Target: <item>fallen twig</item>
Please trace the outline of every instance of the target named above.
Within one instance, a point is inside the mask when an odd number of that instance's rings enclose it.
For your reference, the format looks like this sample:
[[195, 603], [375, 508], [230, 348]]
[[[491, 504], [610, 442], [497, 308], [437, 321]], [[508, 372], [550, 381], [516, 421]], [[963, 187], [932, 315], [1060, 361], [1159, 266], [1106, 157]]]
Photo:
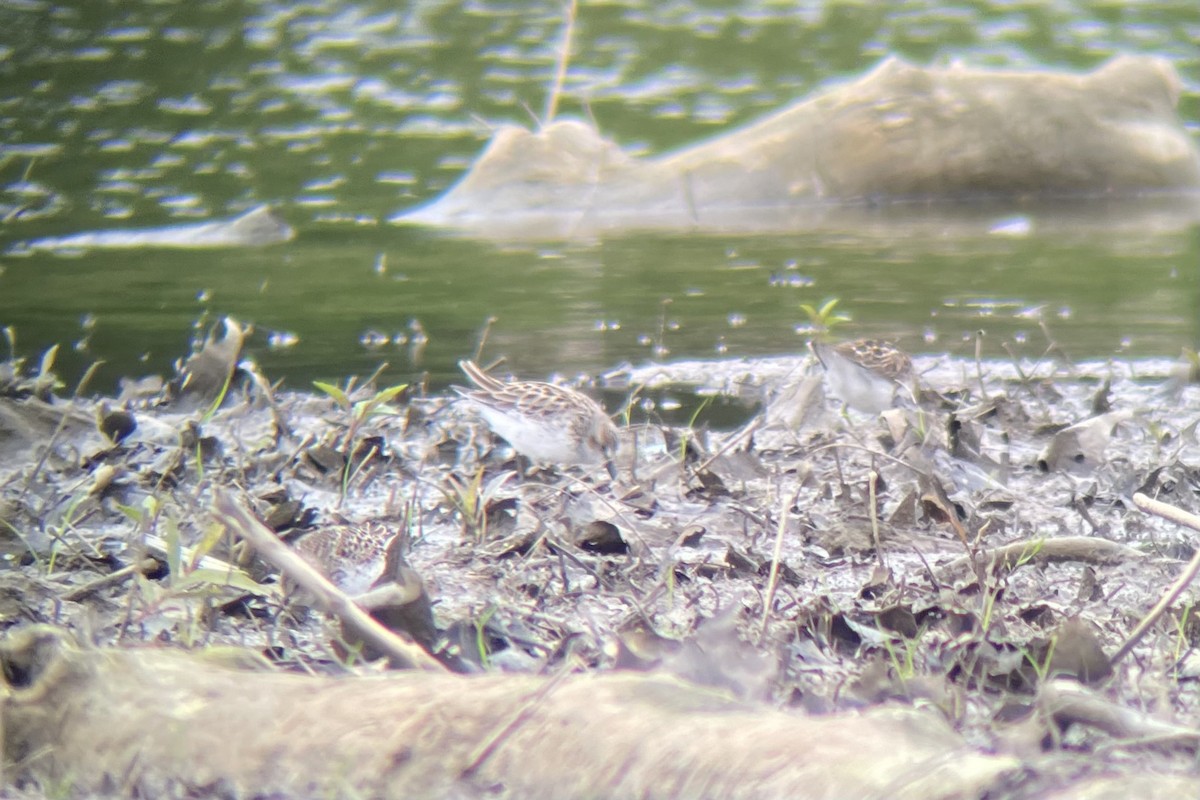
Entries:
[[83, 584], [63, 594], [61, 600], [74, 602], [108, 585], [121, 582], [135, 574], [147, 574], [161, 567], [160, 561], [152, 557], [145, 557], [132, 564]]
[[219, 521], [249, 543], [263, 559], [274, 565], [287, 577], [312, 595], [314, 605], [344, 622], [399, 665], [435, 671], [444, 671], [444, 667], [421, 647], [390, 632], [323, 576], [258, 520], [226, 491], [217, 489], [213, 513]]
[[799, 486], [789, 500], [780, 504], [775, 541], [771, 561], [761, 623], [761, 633], [765, 635], [767, 625], [774, 597], [778, 587], [779, 572], [784, 536], [786, 528], [788, 509], [795, 504], [801, 491]]
[[[1110, 664], [1114, 665], [1130, 652], [1165, 612], [1178, 598], [1200, 572], [1200, 551], [1198, 551], [1162, 597], [1140, 622], [1110, 659]], [[1133, 495], [1133, 501], [1142, 511], [1161, 517], [1193, 530], [1200, 532], [1200, 518], [1174, 506], [1153, 499], [1139, 492]]]
[[1039, 692], [1038, 705], [1064, 729], [1069, 723], [1078, 723], [1101, 730], [1128, 743], [1173, 743], [1195, 750], [1200, 744], [1200, 730], [1157, 720], [1144, 713], [1118, 705], [1095, 691], [1069, 679], [1055, 679], [1044, 683]]
[[[1097, 564], [1113, 564], [1145, 559], [1146, 554], [1131, 547], [1107, 540], [1090, 537], [1075, 536], [1021, 541], [983, 552], [977, 558], [991, 571], [1011, 570], [1026, 563], [1082, 562]], [[939, 571], [945, 576], [973, 568], [970, 557], [961, 557], [941, 567]]]

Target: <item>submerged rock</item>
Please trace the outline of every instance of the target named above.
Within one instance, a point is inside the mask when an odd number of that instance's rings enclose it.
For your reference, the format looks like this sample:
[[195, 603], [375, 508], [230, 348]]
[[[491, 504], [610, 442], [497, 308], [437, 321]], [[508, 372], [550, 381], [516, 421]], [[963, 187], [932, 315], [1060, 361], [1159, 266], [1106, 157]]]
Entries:
[[1181, 82], [1170, 63], [1159, 58], [1120, 56], [1088, 75], [982, 70], [961, 67], [921, 68], [891, 57], [863, 77], [704, 143], [647, 160], [631, 157], [587, 123], [559, 120], [535, 132], [511, 126], [500, 129], [463, 179], [434, 203], [396, 215], [392, 221], [456, 228], [483, 235], [518, 235], [542, 238], [609, 230], [703, 228], [752, 230], [812, 227], [834, 208], [901, 200], [946, 201], [965, 198], [1116, 197], [1165, 192], [1188, 196], [1190, 208], [1200, 208], [1200, 154], [1175, 113]]
[[280, 218], [267, 206], [259, 206], [235, 218], [206, 222], [171, 225], [151, 228], [131, 228], [86, 232], [63, 236], [38, 239], [20, 246], [16, 249], [17, 253], [44, 250], [127, 249], [146, 247], [179, 248], [212, 248], [258, 246], [288, 241], [295, 237], [295, 230]]

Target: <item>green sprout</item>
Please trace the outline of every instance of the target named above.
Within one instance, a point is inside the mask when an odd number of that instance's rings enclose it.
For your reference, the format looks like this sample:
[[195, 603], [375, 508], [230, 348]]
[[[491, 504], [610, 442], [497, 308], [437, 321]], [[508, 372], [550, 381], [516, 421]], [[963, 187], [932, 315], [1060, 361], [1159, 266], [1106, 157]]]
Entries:
[[689, 442], [694, 436], [696, 423], [702, 412], [712, 403], [714, 396], [709, 394], [703, 400], [695, 409], [690, 417], [689, 422], [680, 440], [680, 453], [679, 458], [681, 463], [685, 462]]
[[332, 399], [345, 411], [350, 415], [350, 422], [339, 444], [339, 448], [345, 453], [346, 458], [341, 477], [341, 495], [345, 497], [352, 479], [373, 454], [369, 451], [361, 454], [351, 448], [361, 426], [374, 416], [385, 413], [394, 414], [389, 404], [408, 388], [408, 384], [399, 384], [377, 391], [369, 398], [355, 402], [350, 399], [355, 385], [352, 377], [344, 389], [333, 384], [314, 380], [313, 385]]
[[481, 617], [473, 621], [476, 637], [476, 645], [479, 662], [485, 671], [490, 669], [490, 654], [487, 642], [486, 630], [487, 626], [497, 611], [497, 607], [492, 605], [485, 610]]
[[460, 515], [462, 522], [462, 534], [464, 538], [470, 537], [477, 542], [481, 542], [487, 537], [488, 521], [488, 511], [502, 496], [501, 490], [516, 473], [512, 471], [505, 471], [484, 482], [484, 471], [481, 466], [468, 482], [454, 474], [449, 475], [444, 485], [437, 486], [441, 492]]
[[831, 339], [835, 328], [845, 323], [850, 322], [852, 318], [847, 314], [835, 311], [840, 299], [834, 298], [825, 301], [819, 308], [809, 304], [801, 304], [800, 309], [807, 315], [809, 322], [809, 327], [816, 336], [823, 340]]

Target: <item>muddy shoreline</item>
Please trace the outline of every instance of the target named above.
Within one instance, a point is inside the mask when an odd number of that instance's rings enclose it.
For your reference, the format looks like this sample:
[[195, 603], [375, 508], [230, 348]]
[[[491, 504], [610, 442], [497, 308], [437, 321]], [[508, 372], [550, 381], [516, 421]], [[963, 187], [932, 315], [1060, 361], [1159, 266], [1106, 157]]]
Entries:
[[[70, 397], [37, 362], [7, 363], [0, 372], [0, 523], [4, 536], [0, 624], [9, 634], [33, 623], [57, 626], [99, 648], [149, 647], [198, 653], [244, 647], [276, 670], [349, 680], [386, 671], [386, 661], [363, 662], [332, 620], [304, 609], [281, 587], [277, 574], [213, 520], [214, 492], [229, 491], [287, 541], [368, 526], [396, 535], [393, 553], [424, 588], [434, 626], [426, 645], [457, 673], [530, 675], [644, 672], [678, 678], [759, 708], [823, 718], [881, 708], [913, 709], [946, 723], [973, 753], [1002, 756], [1019, 764], [963, 797], [1094, 797], [1200, 791], [1195, 596], [1190, 588], [1124, 659], [1110, 659], [1192, 556], [1194, 533], [1134, 508], [1137, 491], [1195, 513], [1200, 509], [1200, 389], [1172, 365], [1159, 363], [971, 362], [919, 357], [920, 407], [876, 418], [845, 411], [824, 394], [816, 364], [804, 357], [626, 368], [596, 378], [602, 389], [636, 398], [658, 386], [747, 398], [746, 425], [734, 431], [667, 426], [616, 413], [623, 440], [618, 476], [572, 470], [529, 470], [450, 394], [367, 385], [345, 392], [273, 392], [268, 376], [237, 370], [238, 337], [226, 330], [170, 386], [129, 382], [122, 397]], [[12, 738], [6, 741], [8, 787], [37, 796], [49, 786], [43, 774], [15, 759]]]

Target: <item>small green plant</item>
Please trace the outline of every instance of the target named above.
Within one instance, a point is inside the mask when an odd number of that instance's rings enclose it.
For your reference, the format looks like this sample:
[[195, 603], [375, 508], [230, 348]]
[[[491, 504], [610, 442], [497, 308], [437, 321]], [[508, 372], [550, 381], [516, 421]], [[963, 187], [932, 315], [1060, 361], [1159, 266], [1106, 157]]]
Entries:
[[351, 396], [354, 390], [354, 379], [350, 378], [345, 389], [332, 384], [314, 380], [313, 385], [334, 400], [350, 417], [349, 425], [338, 443], [338, 447], [346, 457], [340, 480], [341, 498], [346, 498], [351, 480], [374, 454], [374, 448], [360, 453], [353, 445], [359, 430], [369, 419], [379, 414], [396, 414], [389, 404], [408, 388], [408, 384], [399, 384], [379, 390], [366, 400], [352, 401]]
[[500, 497], [500, 490], [516, 473], [512, 471], [506, 471], [494, 476], [485, 483], [483, 479], [484, 471], [480, 466], [468, 482], [456, 475], [450, 473], [445, 484], [439, 487], [443, 494], [459, 514], [462, 521], [462, 534], [464, 538], [470, 538], [477, 542], [481, 542], [487, 537], [488, 519], [488, 510]]
[[1057, 643], [1058, 638], [1056, 634], [1050, 640], [1043, 658], [1039, 661], [1028, 648], [1022, 648], [1021, 652], [1026, 661], [1030, 664], [1036, 674], [1039, 685], [1045, 683], [1049, 675], [1050, 668]]
[[126, 625], [136, 617], [143, 618], [157, 617], [171, 629], [180, 642], [189, 647], [202, 643], [211, 632], [212, 606], [244, 593], [277, 600], [281, 598], [281, 590], [277, 584], [261, 584], [232, 562], [209, 555], [217, 544], [230, 535], [225, 526], [214, 520], [201, 530], [199, 540], [193, 547], [185, 545], [178, 509], [173, 511], [156, 498], [148, 497], [139, 505], [117, 507], [134, 525], [136, 538], [144, 539], [147, 550], [157, 553], [167, 566], [167, 576], [161, 580], [151, 580], [139, 570], [133, 575], [130, 602], [139, 608], [138, 614], [126, 617]]
[[982, 611], [980, 619], [980, 629], [981, 635], [986, 636], [990, 628], [995, 610], [995, 604], [1000, 592], [1000, 588], [998, 584], [984, 588], [981, 600], [982, 606]]
[[1183, 650], [1189, 646], [1188, 635], [1188, 629], [1195, 606], [1190, 602], [1183, 605], [1182, 612], [1175, 618], [1176, 640], [1173, 658], [1173, 662], [1177, 664], [1183, 656]]
[[1045, 539], [1038, 539], [1030, 544], [1022, 550], [1013, 568], [1015, 569], [1030, 563], [1041, 551], [1044, 547], [1045, 543]]
[[7, 326], [2, 329], [8, 348], [8, 358], [0, 362], [3, 368], [0, 372], [0, 378], [4, 383], [8, 383], [22, 394], [31, 394], [46, 400], [51, 393], [65, 386], [53, 371], [59, 349], [57, 344], [50, 347], [43, 353], [36, 369], [33, 373], [23, 377], [25, 371], [26, 359], [17, 355], [17, 337], [15, 329], [11, 326]]
[[624, 427], [629, 428], [632, 423], [632, 411], [641, 393], [645, 389], [645, 384], [637, 384], [632, 389], [623, 405], [621, 410], [618, 415], [623, 421]]
[[491, 619], [495, 614], [497, 610], [497, 606], [489, 606], [478, 619], [474, 620], [476, 645], [479, 662], [485, 671], [490, 668], [490, 653], [487, 641], [486, 629]]
[[917, 639], [904, 637], [900, 641], [903, 646], [903, 651], [899, 653], [895, 643], [890, 636], [884, 636], [882, 644], [888, 655], [895, 677], [906, 690], [908, 684], [916, 675], [916, 661]]
[[827, 299], [819, 308], [809, 304], [801, 304], [800, 308], [808, 318], [808, 326], [817, 339], [826, 340], [833, 338], [835, 328], [845, 323], [850, 322], [852, 318], [848, 315], [837, 311], [836, 308], [839, 302], [838, 298]]
[[220, 389], [212, 402], [201, 418], [201, 424], [206, 424], [212, 419], [220, 408], [228, 394], [236, 369], [230, 369], [227, 373]]
[[408, 388], [408, 384], [399, 384], [380, 390], [365, 400], [352, 402], [350, 396], [353, 392], [353, 379], [350, 379], [345, 390], [336, 385], [314, 380], [313, 385], [331, 398], [344, 410], [350, 414], [350, 424], [343, 438], [342, 445], [345, 446], [352, 442], [359, 428], [369, 419], [379, 413], [389, 413], [388, 404], [393, 401]]
[[680, 440], [680, 451], [679, 458], [681, 463], [686, 461], [687, 448], [695, 430], [695, 426], [698, 419], [701, 414], [713, 401], [714, 397], [711, 395], [705, 397], [693, 412]]

